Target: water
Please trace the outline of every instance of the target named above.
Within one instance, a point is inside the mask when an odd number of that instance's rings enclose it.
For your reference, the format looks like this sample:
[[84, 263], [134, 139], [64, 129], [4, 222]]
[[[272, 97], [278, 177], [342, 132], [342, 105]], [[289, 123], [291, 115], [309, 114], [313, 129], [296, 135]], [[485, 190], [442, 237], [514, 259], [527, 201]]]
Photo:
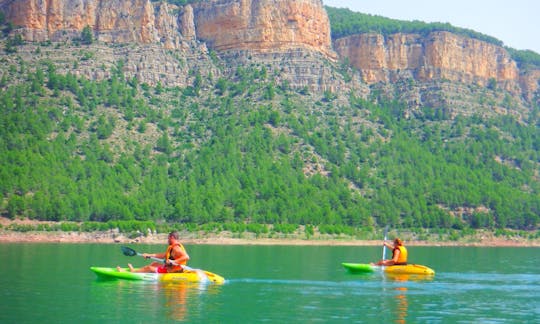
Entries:
[[[118, 245], [96, 244], [0, 244], [2, 263], [0, 281], [0, 323], [30, 323], [38, 320], [44, 323], [153, 323], [162, 322], [213, 323], [466, 323], [540, 323], [540, 272], [538, 268], [540, 248], [409, 247], [410, 261], [432, 267], [437, 273], [432, 279], [404, 278], [391, 278], [379, 273], [356, 275], [348, 274], [341, 266], [341, 262], [367, 262], [377, 260], [381, 255], [381, 247], [252, 246], [214, 246], [200, 245], [186, 246], [192, 258], [190, 266], [206, 269], [224, 276], [227, 280], [226, 285], [191, 285], [120, 281], [101, 281], [89, 270], [89, 266], [117, 266], [132, 262], [136, 267], [146, 263], [142, 258], [123, 256]], [[164, 246], [134, 245], [138, 252], [155, 252], [163, 250]]]

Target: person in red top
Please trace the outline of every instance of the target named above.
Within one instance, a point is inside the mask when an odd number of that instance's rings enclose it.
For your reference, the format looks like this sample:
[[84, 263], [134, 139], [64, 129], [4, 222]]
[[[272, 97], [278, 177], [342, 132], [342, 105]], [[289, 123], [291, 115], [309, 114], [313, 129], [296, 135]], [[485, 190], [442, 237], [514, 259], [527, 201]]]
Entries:
[[[168, 235], [168, 249], [163, 253], [148, 254], [146, 253], [142, 254], [143, 257], [148, 258], [160, 258], [165, 260], [165, 263], [158, 262], [154, 262], [146, 266], [139, 268], [134, 268], [130, 263], [128, 266], [131, 272], [165, 273], [180, 272], [184, 271], [182, 265], [186, 265], [190, 258], [184, 247], [179, 241], [179, 237], [178, 232], [174, 231]], [[121, 267], [117, 267], [118, 271], [122, 271]]]
[[393, 242], [393, 246], [386, 242], [383, 243], [384, 246], [392, 250], [392, 259], [385, 260], [381, 260], [374, 264], [371, 265], [382, 266], [403, 265], [407, 264], [407, 257], [408, 253], [406, 248], [403, 246], [403, 242], [398, 238], [395, 238]]

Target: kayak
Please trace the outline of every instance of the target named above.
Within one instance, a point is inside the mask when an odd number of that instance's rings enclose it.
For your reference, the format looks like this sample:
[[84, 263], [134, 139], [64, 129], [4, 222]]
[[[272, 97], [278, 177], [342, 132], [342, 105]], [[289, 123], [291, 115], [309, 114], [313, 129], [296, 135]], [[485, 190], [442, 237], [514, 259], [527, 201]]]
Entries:
[[208, 271], [193, 269], [178, 273], [142, 273], [130, 272], [128, 268], [123, 268], [122, 271], [118, 271], [117, 268], [105, 267], [91, 267], [90, 270], [94, 272], [99, 278], [112, 280], [119, 279], [139, 281], [143, 281], [166, 282], [170, 283], [174, 282], [178, 283], [185, 282], [206, 282], [218, 284], [222, 284], [226, 281], [223, 277]]
[[427, 266], [415, 264], [409, 264], [405, 265], [398, 265], [388, 266], [384, 268], [385, 273], [390, 274], [404, 274], [427, 275], [434, 275], [435, 271]]
[[368, 273], [373, 272], [377, 269], [382, 269], [387, 274], [404, 274], [427, 275], [434, 275], [435, 271], [430, 268], [426, 266], [415, 264], [399, 265], [387, 266], [385, 267], [373, 266], [369, 264], [351, 263], [342, 263], [342, 266], [350, 272], [353, 273]]
[[342, 263], [342, 266], [346, 269], [351, 273], [369, 273], [374, 272], [374, 268], [369, 264], [349, 263]]

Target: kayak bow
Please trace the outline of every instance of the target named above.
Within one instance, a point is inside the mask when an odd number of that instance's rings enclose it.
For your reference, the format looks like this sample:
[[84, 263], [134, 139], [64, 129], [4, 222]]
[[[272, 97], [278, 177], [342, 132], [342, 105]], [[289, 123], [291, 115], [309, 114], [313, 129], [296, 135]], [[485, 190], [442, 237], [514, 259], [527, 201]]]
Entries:
[[369, 264], [349, 263], [342, 263], [342, 266], [346, 269], [351, 273], [369, 273], [374, 272], [374, 268]]
[[119, 279], [139, 281], [167, 282], [169, 283], [174, 282], [178, 283], [185, 282], [208, 282], [218, 284], [222, 284], [226, 281], [224, 278], [216, 274], [203, 270], [197, 271], [185, 270], [184, 272], [174, 273], [143, 273], [131, 272], [126, 268], [119, 272], [116, 268], [104, 267], [91, 267], [90, 270], [94, 272], [99, 278], [112, 280]]

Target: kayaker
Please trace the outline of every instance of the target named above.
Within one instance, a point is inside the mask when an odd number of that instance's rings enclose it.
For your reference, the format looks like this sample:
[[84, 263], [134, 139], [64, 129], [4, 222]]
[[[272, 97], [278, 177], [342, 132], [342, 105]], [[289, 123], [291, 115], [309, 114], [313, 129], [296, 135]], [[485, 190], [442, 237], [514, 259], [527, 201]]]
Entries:
[[[168, 243], [169, 245], [167, 249], [164, 253], [159, 253], [151, 254], [143, 253], [142, 256], [146, 258], [157, 258], [164, 259], [166, 263], [155, 262], [141, 268], [135, 268], [130, 264], [128, 264], [129, 270], [132, 272], [164, 273], [182, 272], [183, 269], [182, 265], [186, 265], [190, 258], [184, 247], [179, 241], [179, 235], [177, 231], [173, 231], [168, 236]], [[117, 267], [117, 271], [122, 271], [123, 268]]]
[[392, 249], [392, 259], [385, 260], [381, 260], [374, 264], [371, 265], [382, 266], [403, 265], [407, 265], [407, 249], [403, 246], [403, 242], [399, 238], [395, 238], [392, 245], [391, 245], [385, 241], [383, 244], [386, 248]]

